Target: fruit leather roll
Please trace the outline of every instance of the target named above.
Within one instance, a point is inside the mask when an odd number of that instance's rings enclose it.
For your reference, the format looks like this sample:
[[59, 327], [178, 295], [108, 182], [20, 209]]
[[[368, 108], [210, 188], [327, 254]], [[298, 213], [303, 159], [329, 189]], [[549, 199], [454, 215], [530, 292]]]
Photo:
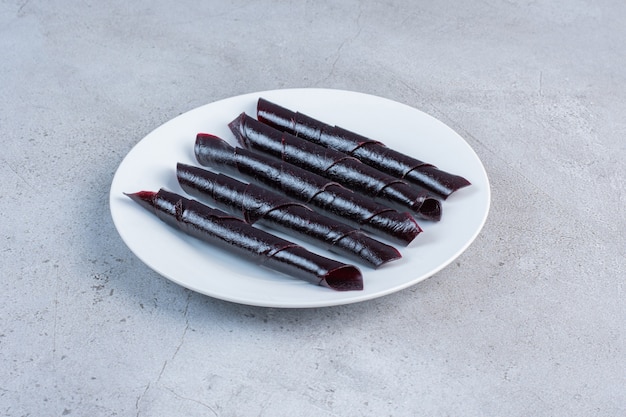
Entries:
[[195, 150], [196, 158], [201, 165], [240, 175], [251, 181], [258, 183], [311, 206], [323, 210], [326, 214], [366, 231], [407, 246], [422, 230], [408, 212], [400, 212], [375, 202], [371, 199], [351, 191], [337, 183], [293, 165], [245, 149], [233, 147], [217, 136], [201, 133], [196, 137]]
[[326, 216], [317, 213], [302, 203], [297, 202], [255, 184], [247, 184], [223, 174], [213, 172], [197, 167], [179, 163], [176, 168], [178, 181], [184, 191], [207, 202], [211, 205], [242, 218], [248, 223], [267, 226], [344, 256], [354, 261], [376, 268], [390, 261], [401, 258], [401, 254], [394, 247], [375, 240], [359, 230]]
[[162, 189], [158, 192], [142, 191], [127, 195], [142, 206], [155, 214], [160, 219], [171, 226], [175, 227], [190, 235], [239, 255], [251, 261], [279, 272], [339, 291], [363, 290], [362, 274], [357, 267], [315, 254], [296, 244], [256, 228], [233, 216], [177, 194]]
[[382, 172], [342, 152], [310, 142], [260, 122], [244, 113], [243, 113], [228, 125], [242, 147], [263, 153], [316, 173], [356, 191], [374, 198], [382, 203], [400, 210], [408, 210], [419, 218], [436, 221], [441, 220], [441, 203], [424, 187], [413, 186], [402, 180]]
[[257, 104], [257, 116], [258, 120], [271, 126], [323, 146], [344, 152], [381, 171], [424, 187], [445, 198], [458, 189], [468, 186], [470, 182], [464, 178], [439, 169], [433, 165], [419, 160], [387, 147], [381, 142], [363, 136], [337, 126], [330, 125], [301, 113], [292, 111], [260, 97]]

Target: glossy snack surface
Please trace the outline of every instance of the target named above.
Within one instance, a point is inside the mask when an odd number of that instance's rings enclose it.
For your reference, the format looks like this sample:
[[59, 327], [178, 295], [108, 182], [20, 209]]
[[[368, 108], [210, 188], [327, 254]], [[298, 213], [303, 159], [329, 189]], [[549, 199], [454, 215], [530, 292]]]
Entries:
[[421, 187], [415, 186], [378, 170], [342, 152], [319, 145], [262, 123], [246, 114], [242, 113], [228, 125], [242, 147], [259, 152], [298, 166], [337, 182], [352, 190], [373, 198], [382, 203], [403, 211], [409, 211], [418, 218], [435, 221], [440, 221], [442, 213], [440, 201], [433, 197], [433, 193]]
[[373, 239], [360, 231], [336, 220], [320, 214], [302, 204], [254, 184], [247, 184], [223, 174], [215, 173], [195, 166], [179, 163], [177, 167], [178, 182], [187, 193], [227, 212], [242, 218], [249, 224], [259, 223], [346, 257], [352, 261], [361, 263], [376, 268], [388, 262], [401, 258], [401, 254], [393, 247]]
[[463, 177], [439, 169], [433, 165], [404, 154], [386, 146], [382, 142], [374, 140], [338, 126], [333, 126], [302, 113], [290, 110], [268, 100], [260, 98], [257, 105], [257, 116], [259, 120], [269, 125], [320, 145], [346, 153], [377, 169], [399, 178], [406, 180], [427, 188], [445, 198], [459, 189], [470, 185], [469, 181]]
[[239, 174], [250, 180], [268, 187], [322, 210], [327, 214], [361, 229], [394, 242], [407, 245], [421, 233], [421, 229], [409, 213], [401, 213], [391, 208], [382, 205], [351, 191], [332, 181], [298, 167], [245, 149], [232, 147], [224, 140], [216, 136], [208, 134], [198, 134], [196, 138], [195, 153], [197, 160], [200, 164], [213, 169], [224, 170], [235, 175]]
[[176, 227], [189, 235], [237, 254], [250, 261], [285, 274], [340, 291], [363, 290], [362, 276], [358, 268], [313, 253], [298, 245], [251, 226], [238, 218], [172, 192], [161, 189], [157, 192], [143, 191], [126, 195], [137, 203], [153, 213], [160, 219], [171, 226]]

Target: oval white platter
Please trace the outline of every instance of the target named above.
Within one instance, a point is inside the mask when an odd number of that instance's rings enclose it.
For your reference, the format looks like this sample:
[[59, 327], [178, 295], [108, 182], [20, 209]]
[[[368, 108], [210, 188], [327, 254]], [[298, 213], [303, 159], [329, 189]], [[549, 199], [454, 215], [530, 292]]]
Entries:
[[[465, 140], [445, 124], [421, 111], [403, 104], [379, 97], [356, 92], [324, 89], [288, 89], [251, 93], [213, 102], [180, 115], [157, 128], [136, 144], [122, 161], [113, 179], [110, 192], [110, 207], [114, 223], [124, 242], [139, 259], [159, 274], [191, 290], [216, 298], [249, 305], [285, 308], [306, 308], [339, 305], [369, 300], [407, 288], [433, 275], [448, 265], [468, 248], [484, 226], [490, 206], [490, 186], [484, 166], [474, 151]], [[145, 190], [158, 191], [161, 187], [185, 195], [176, 180], [176, 163], [181, 162], [198, 166], [193, 151], [196, 134], [202, 132], [214, 134], [236, 146], [235, 140], [227, 124], [243, 111], [256, 118], [256, 102], [260, 96], [280, 105], [383, 142], [388, 146], [470, 180], [472, 185], [456, 192], [443, 202], [443, 217], [439, 223], [418, 221], [424, 231], [407, 247], [398, 247], [404, 257], [376, 270], [359, 265], [364, 277], [364, 291], [336, 292], [262, 268], [210, 246], [167, 225], [123, 194]], [[304, 245], [322, 255], [344, 260], [340, 257], [308, 245]]]

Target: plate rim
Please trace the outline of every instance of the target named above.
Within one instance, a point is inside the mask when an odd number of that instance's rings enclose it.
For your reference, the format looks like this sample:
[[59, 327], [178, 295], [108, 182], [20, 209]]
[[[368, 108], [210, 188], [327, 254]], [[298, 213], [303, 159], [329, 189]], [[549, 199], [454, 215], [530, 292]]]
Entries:
[[[252, 92], [224, 98], [210, 102], [184, 112], [156, 127], [131, 147], [118, 166], [113, 177], [109, 194], [109, 200], [110, 212], [116, 229], [122, 240], [134, 255], [152, 270], [167, 279], [189, 290], [211, 297], [240, 304], [262, 307], [285, 308], [308, 308], [329, 307], [356, 303], [370, 300], [401, 291], [431, 277], [445, 268], [467, 250], [483, 229], [488, 217], [491, 207], [491, 186], [485, 167], [475, 151], [463, 137], [449, 126], [433, 116], [423, 111], [403, 103], [375, 95], [354, 91], [338, 89], [318, 88], [286, 88]], [[299, 301], [295, 302], [273, 300], [267, 297], [262, 300], [238, 297], [206, 290], [198, 287], [158, 269], [148, 260], [134, 250], [125, 233], [120, 227], [116, 211], [119, 195], [114, 193], [115, 186], [120, 179], [119, 175], [121, 170], [141, 147], [146, 145], [147, 139], [157, 135], [161, 130], [173, 125], [197, 112], [201, 113], [204, 109], [225, 102], [283, 94], [310, 94], [319, 95], [345, 95], [364, 96], [369, 100], [380, 101], [404, 107], [409, 111], [417, 112], [449, 130], [461, 141], [472, 154], [480, 169], [485, 186], [484, 199], [485, 208], [472, 235], [444, 262], [422, 274], [397, 285], [375, 292], [369, 293], [353, 292], [339, 293], [345, 295], [330, 297], [326, 300], [312, 300], [308, 302]], [[357, 265], [364, 275], [374, 270]], [[445, 210], [444, 217], [441, 221], [445, 221]]]

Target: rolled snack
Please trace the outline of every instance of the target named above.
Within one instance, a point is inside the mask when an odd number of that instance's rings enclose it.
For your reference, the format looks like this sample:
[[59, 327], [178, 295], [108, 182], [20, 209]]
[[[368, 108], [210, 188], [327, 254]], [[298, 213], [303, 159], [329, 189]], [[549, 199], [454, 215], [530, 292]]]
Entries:
[[337, 126], [333, 126], [298, 112], [294, 112], [260, 97], [257, 104], [257, 117], [259, 121], [317, 144], [346, 153], [377, 169], [393, 176], [424, 187], [445, 198], [455, 191], [471, 184], [467, 179], [441, 170], [430, 164], [419, 160], [387, 147], [381, 142], [363, 136]]
[[422, 187], [409, 185], [409, 183], [380, 171], [342, 152], [319, 145], [297, 137], [287, 132], [278, 130], [243, 113], [228, 125], [242, 147], [263, 153], [313, 172], [339, 183], [348, 188], [374, 198], [382, 203], [400, 210], [408, 210], [420, 218], [438, 222], [441, 218], [441, 205], [431, 192]]
[[177, 194], [162, 189], [158, 192], [142, 191], [127, 195], [169, 225], [180, 229], [190, 235], [239, 255], [251, 261], [279, 272], [339, 291], [363, 290], [363, 282], [361, 273], [357, 267], [315, 254], [296, 244], [256, 228], [233, 216]]
[[234, 148], [225, 141], [214, 135], [199, 133], [196, 138], [195, 149], [196, 158], [201, 165], [220, 169], [229, 173], [239, 174], [249, 180], [256, 182], [290, 197], [322, 210], [327, 214], [349, 224], [397, 243], [408, 245], [422, 230], [408, 212], [399, 212], [389, 207], [377, 203], [366, 197], [351, 191], [337, 183], [293, 165], [241, 148]]
[[388, 262], [401, 258], [400, 252], [392, 246], [383, 243], [350, 226], [316, 212], [302, 204], [255, 184], [247, 184], [230, 177], [193, 166], [180, 163], [177, 166], [177, 180], [185, 192], [235, 216], [241, 217], [249, 224], [257, 223], [269, 227], [344, 256], [352, 260], [376, 268]]

